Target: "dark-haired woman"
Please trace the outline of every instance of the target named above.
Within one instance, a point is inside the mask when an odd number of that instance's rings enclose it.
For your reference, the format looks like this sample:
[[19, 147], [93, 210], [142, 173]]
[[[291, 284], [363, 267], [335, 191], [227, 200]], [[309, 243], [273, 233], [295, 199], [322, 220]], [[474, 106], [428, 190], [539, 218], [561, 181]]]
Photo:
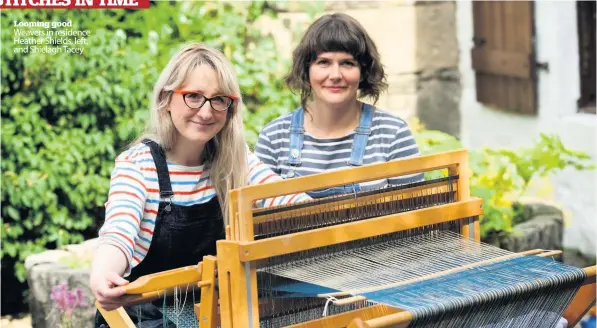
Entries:
[[[337, 13], [320, 17], [307, 30], [293, 54], [293, 69], [285, 80], [291, 88], [301, 90], [301, 107], [268, 123], [260, 134], [256, 150], [257, 156], [283, 178], [290, 178], [355, 166], [418, 156], [419, 150], [405, 121], [394, 115], [358, 100], [369, 97], [375, 104], [383, 90], [387, 87], [386, 78], [376, 46], [359, 22], [348, 15]], [[407, 176], [361, 183], [310, 192], [311, 197], [317, 198], [382, 188], [389, 185], [399, 185], [423, 180], [421, 173]]]

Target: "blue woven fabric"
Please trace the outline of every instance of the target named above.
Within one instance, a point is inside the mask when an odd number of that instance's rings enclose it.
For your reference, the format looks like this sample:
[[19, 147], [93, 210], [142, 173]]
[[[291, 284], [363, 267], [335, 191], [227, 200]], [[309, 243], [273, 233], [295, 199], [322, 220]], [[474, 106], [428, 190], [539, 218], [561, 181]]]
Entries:
[[473, 268], [447, 275], [402, 286], [361, 294], [369, 299], [403, 309], [414, 310], [420, 308], [436, 306], [443, 303], [445, 307], [460, 306], [494, 300], [514, 294], [531, 293], [540, 289], [551, 288], [572, 284], [578, 284], [586, 278], [583, 270], [545, 258], [536, 256], [523, 256], [517, 258]]
[[362, 294], [370, 300], [410, 311], [414, 317], [409, 327], [449, 327], [453, 326], [482, 327], [555, 327], [567, 305], [580, 286], [586, 275], [583, 270], [556, 262], [551, 259], [534, 256], [525, 256], [442, 276], [438, 278]]
[[[585, 272], [581, 269], [557, 262], [552, 259], [535, 256], [523, 256], [476, 267], [431, 279], [361, 294], [371, 302], [385, 304], [410, 311], [413, 315], [413, 321], [408, 327], [555, 327], [567, 305], [585, 278]], [[336, 290], [308, 283], [292, 282], [277, 284], [273, 289], [281, 294], [275, 297], [306, 297], [333, 292]]]

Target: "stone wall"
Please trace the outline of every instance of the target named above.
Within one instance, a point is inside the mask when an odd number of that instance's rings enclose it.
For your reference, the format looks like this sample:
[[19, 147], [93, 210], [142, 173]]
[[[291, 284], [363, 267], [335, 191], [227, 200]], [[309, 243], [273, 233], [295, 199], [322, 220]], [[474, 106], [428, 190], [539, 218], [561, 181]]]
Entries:
[[27, 272], [27, 280], [29, 287], [29, 307], [31, 314], [32, 328], [61, 327], [60, 323], [63, 322], [63, 314], [51, 298], [52, 288], [61, 284], [66, 284], [69, 291], [80, 289], [83, 296], [83, 305], [74, 309], [71, 317], [72, 327], [83, 328], [92, 328], [96, 311], [94, 304], [95, 300], [89, 286], [89, 267], [85, 265], [78, 267], [72, 267], [74, 263], [88, 264], [96, 245], [96, 238], [77, 245], [72, 245], [60, 250], [50, 250], [30, 256], [26, 260], [25, 265]]
[[547, 201], [534, 198], [524, 198], [519, 202], [523, 207], [524, 215], [523, 213], [524, 221], [516, 225], [512, 233], [500, 239], [499, 243], [499, 247], [514, 252], [520, 252], [533, 249], [562, 250], [563, 254], [553, 257], [557, 260], [573, 266], [582, 268], [595, 265], [596, 261], [595, 257], [584, 255], [573, 249], [567, 249], [564, 244], [564, 238], [565, 216], [561, 209], [553, 203]]
[[[446, 132], [456, 136], [460, 136], [460, 118], [459, 114], [460, 88], [458, 69], [459, 57], [455, 21], [455, 2], [449, 1], [326, 1], [323, 13], [343, 12], [357, 19], [364, 27], [375, 42], [382, 57], [382, 61], [385, 66], [389, 85], [388, 91], [380, 98], [377, 105], [407, 120], [417, 115], [426, 127]], [[293, 49], [302, 34], [313, 20], [305, 12], [304, 8], [298, 3], [292, 3], [281, 8], [278, 21], [265, 17], [259, 22], [264, 33], [272, 33], [283, 57], [289, 60]], [[298, 33], [292, 34], [293, 29]]]
[[564, 218], [562, 211], [552, 204], [538, 200], [528, 201], [523, 200], [521, 203], [523, 205], [525, 221], [515, 226], [513, 232], [509, 235], [501, 240], [500, 247], [513, 252], [519, 252], [534, 249], [562, 250]]
[[459, 111], [461, 91], [460, 79], [458, 67], [459, 61], [459, 52], [456, 34], [456, 4], [451, 1], [432, 1], [428, 2], [418, 1], [415, 8], [416, 18], [415, 32], [417, 45], [415, 49], [418, 78], [417, 102], [416, 111], [421, 121], [427, 128], [442, 131], [457, 137], [460, 137], [460, 111]]

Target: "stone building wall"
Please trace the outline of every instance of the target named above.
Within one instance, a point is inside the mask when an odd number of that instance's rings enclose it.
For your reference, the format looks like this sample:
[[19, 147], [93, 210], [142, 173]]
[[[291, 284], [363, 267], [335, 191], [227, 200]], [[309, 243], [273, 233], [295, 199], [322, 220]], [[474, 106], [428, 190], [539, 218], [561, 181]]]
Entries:
[[[470, 52], [473, 46], [472, 40], [474, 29], [471, 0], [457, 1], [458, 38], [461, 50], [460, 65], [462, 92], [461, 111], [461, 139], [466, 148], [493, 147], [506, 147], [510, 148], [527, 147], [539, 138], [540, 133], [557, 134], [566, 147], [587, 153], [593, 160], [597, 160], [597, 117], [593, 114], [578, 112], [577, 101], [580, 96], [580, 86], [577, 29], [576, 3], [563, 1], [535, 1], [534, 8], [535, 43], [537, 61], [549, 63], [549, 71], [539, 70], [537, 78], [537, 95], [538, 107], [537, 114], [532, 116], [506, 112], [477, 102], [475, 75], [471, 63]], [[597, 229], [597, 170], [582, 171], [569, 168], [551, 177], [553, 193], [546, 197], [563, 207], [566, 216], [563, 247], [567, 249], [578, 249], [581, 253], [594, 257], [597, 253], [597, 240], [595, 236]]]
[[[452, 1], [327, 1], [323, 7], [323, 13], [343, 12], [357, 19], [368, 32], [376, 44], [380, 52], [386, 69], [389, 87], [387, 91], [380, 99], [377, 105], [396, 114], [407, 120], [418, 116], [426, 127], [443, 131], [456, 136], [460, 135], [459, 101], [461, 91], [458, 70], [459, 57], [455, 21], [456, 4]], [[264, 18], [260, 23], [264, 33], [272, 33], [277, 42], [280, 53], [289, 60], [293, 49], [301, 35], [315, 18], [310, 18], [300, 3], [292, 3], [280, 9], [278, 20]], [[299, 32], [293, 35], [293, 29]]]

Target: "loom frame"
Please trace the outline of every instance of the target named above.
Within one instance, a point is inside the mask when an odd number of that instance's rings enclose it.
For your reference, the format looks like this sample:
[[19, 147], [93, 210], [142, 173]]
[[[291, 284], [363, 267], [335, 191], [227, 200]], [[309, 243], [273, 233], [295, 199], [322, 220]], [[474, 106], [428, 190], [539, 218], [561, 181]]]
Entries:
[[[215, 328], [219, 325], [220, 321], [217, 314], [218, 296], [215, 287], [217, 267], [217, 260], [215, 256], [208, 255], [203, 257], [203, 261], [196, 265], [179, 268], [153, 274], [143, 276], [126, 286], [125, 285], [126, 293], [135, 295], [126, 305], [133, 305], [152, 301], [166, 295], [171, 295], [174, 289], [192, 284], [196, 284], [201, 290], [200, 303], [194, 305], [194, 310], [197, 317], [202, 323], [202, 327]], [[117, 328], [134, 328], [136, 327], [132, 320], [126, 312], [123, 307], [110, 311], [105, 310], [96, 300], [95, 305], [110, 327]]]
[[[223, 327], [259, 327], [259, 316], [255, 261], [279, 255], [391, 233], [439, 223], [460, 220], [461, 224], [460, 231], [465, 237], [480, 241], [480, 231], [478, 217], [482, 212], [482, 199], [470, 196], [469, 183], [468, 151], [463, 149], [444, 153], [423, 156], [323, 173], [260, 185], [244, 187], [230, 192], [230, 227], [227, 240], [217, 242], [217, 257], [219, 269], [219, 276], [221, 323]], [[456, 194], [456, 202], [366, 220], [347, 223], [297, 233], [254, 241], [254, 229], [253, 206], [254, 202], [262, 199], [355, 183], [431, 171], [447, 168], [449, 175], [458, 175]]]
[[[253, 224], [253, 205], [255, 201], [283, 195], [305, 192], [317, 189], [329, 188], [354, 183], [358, 183], [397, 176], [427, 172], [435, 170], [446, 169], [450, 175], [458, 175], [457, 201], [470, 199], [469, 179], [471, 174], [468, 163], [468, 151], [463, 149], [406, 159], [400, 159], [382, 163], [373, 164], [327, 172], [284, 180], [261, 185], [253, 185], [229, 191], [230, 198], [229, 211], [230, 215], [229, 230], [230, 236], [227, 240], [253, 241], [254, 237]], [[478, 221], [469, 223], [461, 233], [480, 242], [480, 227]]]
[[[180, 286], [182, 281], [197, 283], [202, 290], [200, 303], [195, 305], [195, 312], [202, 327], [255, 327], [259, 325], [257, 298], [256, 272], [253, 263], [260, 259], [301, 250], [378, 235], [384, 232], [398, 231], [457, 219], [461, 221], [460, 233], [480, 243], [480, 231], [478, 217], [482, 212], [482, 201], [469, 195], [469, 182], [468, 155], [465, 149], [450, 152], [378, 164], [286, 180], [270, 184], [241, 188], [230, 192], [229, 222], [226, 227], [226, 241], [217, 241], [217, 257], [205, 257], [200, 265], [200, 274], [190, 278], [180, 269], [171, 270], [169, 277], [158, 287], [155, 282], [145, 281], [142, 292], [134, 304], [156, 298], [156, 288]], [[455, 192], [456, 202], [427, 208], [297, 233], [287, 236], [275, 237], [253, 241], [253, 201], [264, 198], [392, 176], [428, 171], [436, 169], [448, 169], [449, 174], [459, 176]], [[384, 327], [399, 320], [399, 326], [406, 327], [410, 320], [408, 311], [381, 305], [377, 305], [290, 326], [294, 328], [321, 327], [348, 327], [353, 328]], [[571, 324], [577, 322], [590, 306], [595, 304], [595, 266], [585, 269], [590, 276], [573, 301], [579, 300], [577, 306], [570, 305], [566, 313], [571, 312], [566, 317]], [[112, 328], [129, 328], [135, 326], [122, 307], [113, 311], [105, 311], [95, 303]], [[220, 315], [218, 315], [218, 296], [213, 284], [218, 270]], [[325, 244], [310, 242], [332, 236]], [[169, 272], [156, 273], [155, 277], [162, 277]], [[376, 314], [375, 310], [381, 310], [384, 314]], [[592, 303], [583, 301], [592, 297]]]

